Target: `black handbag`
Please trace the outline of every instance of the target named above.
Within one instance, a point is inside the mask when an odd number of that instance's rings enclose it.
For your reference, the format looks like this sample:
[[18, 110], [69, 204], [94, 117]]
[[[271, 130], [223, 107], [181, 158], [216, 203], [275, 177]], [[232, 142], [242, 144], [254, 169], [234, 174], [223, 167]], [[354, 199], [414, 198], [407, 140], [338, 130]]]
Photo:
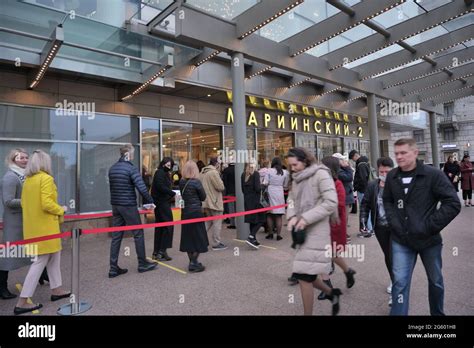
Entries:
[[300, 245], [304, 244], [306, 239], [306, 231], [304, 230], [296, 230], [294, 226], [292, 229], [291, 235], [292, 233], [292, 238], [293, 244], [292, 242], [291, 248], [296, 249], [297, 246]]
[[264, 188], [266, 189], [261, 190], [260, 199], [260, 205], [264, 208], [266, 208], [270, 206], [270, 204], [268, 194], [268, 188]]

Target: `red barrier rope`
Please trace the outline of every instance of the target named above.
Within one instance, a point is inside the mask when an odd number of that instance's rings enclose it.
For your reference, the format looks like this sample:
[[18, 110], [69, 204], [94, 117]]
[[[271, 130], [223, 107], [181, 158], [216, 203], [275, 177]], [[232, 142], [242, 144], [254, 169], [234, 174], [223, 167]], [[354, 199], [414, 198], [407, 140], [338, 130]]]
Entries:
[[[80, 219], [88, 219], [97, 218], [112, 217], [113, 214], [110, 212], [106, 212], [108, 213], [91, 213], [77, 214], [65, 215], [64, 218], [65, 220]], [[232, 196], [223, 196], [224, 200], [223, 203], [231, 203], [236, 201], [236, 197]], [[142, 214], [151, 214], [155, 212], [152, 210], [140, 210], [139, 213]], [[179, 210], [182, 208], [172, 208], [172, 210]]]
[[[241, 216], [249, 215], [286, 207], [287, 203], [282, 205], [279, 205], [242, 212], [206, 217], [193, 219], [147, 224], [124, 226], [89, 229], [82, 230], [82, 234], [90, 234], [107, 233], [140, 229], [188, 224], [222, 219]], [[33, 238], [14, 242], [8, 242], [4, 244], [0, 244], [0, 249], [16, 245], [22, 245], [44, 241], [54, 239], [69, 237], [71, 236], [71, 231], [57, 234]], [[95, 215], [93, 214], [84, 214], [87, 215]]]

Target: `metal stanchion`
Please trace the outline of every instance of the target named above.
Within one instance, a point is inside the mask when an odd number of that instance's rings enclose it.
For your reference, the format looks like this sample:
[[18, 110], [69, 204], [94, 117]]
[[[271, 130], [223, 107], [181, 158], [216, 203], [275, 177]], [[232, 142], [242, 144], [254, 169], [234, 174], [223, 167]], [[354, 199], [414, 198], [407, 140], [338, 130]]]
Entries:
[[60, 315], [75, 315], [83, 313], [89, 310], [93, 306], [85, 301], [80, 301], [79, 296], [79, 289], [80, 275], [79, 271], [80, 255], [80, 245], [79, 241], [82, 230], [80, 229], [73, 229], [72, 232], [72, 293], [70, 299], [71, 302], [60, 307], [57, 312]]

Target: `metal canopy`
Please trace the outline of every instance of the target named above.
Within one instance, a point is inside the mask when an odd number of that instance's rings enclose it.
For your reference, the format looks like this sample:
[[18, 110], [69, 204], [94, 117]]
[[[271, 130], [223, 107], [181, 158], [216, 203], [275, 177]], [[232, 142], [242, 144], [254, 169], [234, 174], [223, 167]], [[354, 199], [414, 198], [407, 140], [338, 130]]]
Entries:
[[[230, 73], [230, 62], [226, 54], [243, 53], [245, 60], [246, 92], [268, 98], [272, 97], [324, 106], [342, 111], [367, 114], [366, 99], [373, 95], [378, 99], [417, 103], [427, 112], [440, 112], [439, 103], [472, 95], [472, 75], [474, 18], [473, 1], [449, 0], [418, 1], [412, 0], [332, 0], [313, 2], [309, 0], [250, 0], [243, 2], [232, 0], [221, 0], [222, 6], [218, 9], [214, 6], [204, 6], [197, 0], [167, 0], [159, 11], [141, 22], [135, 22], [139, 12], [127, 20], [126, 30], [82, 17], [65, 23], [65, 41], [58, 58], [52, 63], [74, 57], [94, 63], [123, 69], [123, 75], [142, 74], [141, 82], [147, 82], [146, 72], [153, 76], [160, 75], [156, 68], [161, 50], [156, 51], [157, 39], [149, 36], [164, 36], [164, 32], [155, 26], [167, 18], [173, 23], [175, 35], [167, 34], [167, 39], [203, 49], [201, 54], [183, 55], [163, 76], [174, 78], [178, 81], [224, 90], [229, 89]], [[62, 10], [51, 11], [49, 6], [34, 6], [29, 3], [7, 0], [0, 30], [6, 33], [4, 45], [10, 57], [18, 47], [14, 39], [20, 37], [33, 39], [33, 33], [42, 39], [52, 32], [41, 18], [48, 18], [58, 23], [65, 14]], [[398, 21], [392, 16], [403, 9], [405, 17]], [[124, 68], [122, 59], [130, 56], [131, 66]], [[85, 45], [79, 32], [95, 43]], [[190, 49], [176, 45], [176, 53]], [[216, 71], [208, 70], [205, 65], [211, 65]], [[96, 60], [87, 52], [94, 52]], [[223, 18], [216, 17], [208, 13], [215, 13]], [[289, 34], [281, 35], [280, 29]], [[138, 5], [150, 2], [143, 0]]]
[[[179, 8], [185, 19], [178, 19], [176, 23], [176, 36], [178, 40], [190, 44], [206, 46], [219, 50], [229, 52], [245, 52], [246, 57], [255, 61], [282, 68], [292, 72], [334, 84], [364, 93], [371, 93], [385, 99], [392, 99], [402, 102], [418, 101], [417, 96], [403, 97], [401, 88], [394, 88], [388, 91], [384, 91], [381, 82], [373, 80], [362, 81], [359, 74], [355, 71], [343, 68], [333, 71], [329, 71], [329, 64], [326, 60], [306, 54], [302, 54], [292, 58], [289, 53], [289, 47], [283, 44], [275, 42], [257, 35], [251, 35], [242, 40], [236, 38], [236, 25], [208, 15], [184, 5]], [[437, 111], [432, 102], [422, 103], [422, 109], [429, 111]]]
[[401, 42], [407, 38], [420, 33], [433, 27], [466, 13], [470, 11], [470, 8], [460, 1], [454, 1], [438, 8], [423, 15], [417, 16], [400, 23], [388, 29], [390, 36], [387, 38], [376, 33], [372, 35], [327, 54], [321, 57], [330, 61], [332, 67], [342, 66], [344, 62], [348, 63], [389, 46], [392, 44]]
[[375, 79], [384, 83], [385, 88], [407, 83], [417, 78], [420, 78], [424, 76], [428, 76], [437, 72], [444, 68], [448, 68], [454, 65], [461, 64], [465, 62], [472, 61], [474, 58], [474, 46], [463, 50], [450, 53], [435, 59], [437, 65], [433, 66], [427, 63], [421, 63], [393, 72], [384, 75]]
[[416, 50], [415, 54], [405, 50], [394, 53], [359, 66], [353, 69], [361, 74], [362, 78], [370, 77], [415, 60], [441, 51], [447, 49], [471, 39], [474, 31], [474, 25], [470, 25], [465, 27], [432, 39], [414, 46], [413, 46]]
[[432, 75], [428, 77], [409, 82], [403, 85], [403, 89], [406, 94], [411, 94], [417, 92], [417, 93], [426, 94], [425, 92], [432, 92], [430, 89], [437, 86], [442, 84], [446, 84], [456, 80], [462, 79], [466, 77], [472, 76], [474, 73], [474, 62], [470, 62], [470, 63], [451, 69], [452, 75], [450, 75], [443, 71]]

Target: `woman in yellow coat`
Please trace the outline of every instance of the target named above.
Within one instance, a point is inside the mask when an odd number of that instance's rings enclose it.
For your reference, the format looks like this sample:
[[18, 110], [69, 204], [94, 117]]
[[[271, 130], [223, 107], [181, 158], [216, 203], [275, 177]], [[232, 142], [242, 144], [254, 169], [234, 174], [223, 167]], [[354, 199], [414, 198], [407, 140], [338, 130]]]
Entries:
[[[22, 190], [21, 203], [23, 214], [23, 233], [24, 239], [36, 238], [60, 233], [59, 225], [68, 207], [57, 204], [57, 189], [51, 174], [51, 159], [49, 155], [41, 150], [35, 150], [25, 170], [26, 179]], [[39, 279], [45, 267], [47, 268], [52, 292], [51, 301], [54, 301], [71, 296], [61, 288], [62, 283], [60, 265], [61, 239], [52, 239], [45, 241], [28, 244], [26, 247], [27, 253], [34, 261], [29, 270], [23, 285], [19, 300], [13, 314], [23, 314], [41, 308], [42, 304], [27, 304], [27, 299], [33, 296]]]

